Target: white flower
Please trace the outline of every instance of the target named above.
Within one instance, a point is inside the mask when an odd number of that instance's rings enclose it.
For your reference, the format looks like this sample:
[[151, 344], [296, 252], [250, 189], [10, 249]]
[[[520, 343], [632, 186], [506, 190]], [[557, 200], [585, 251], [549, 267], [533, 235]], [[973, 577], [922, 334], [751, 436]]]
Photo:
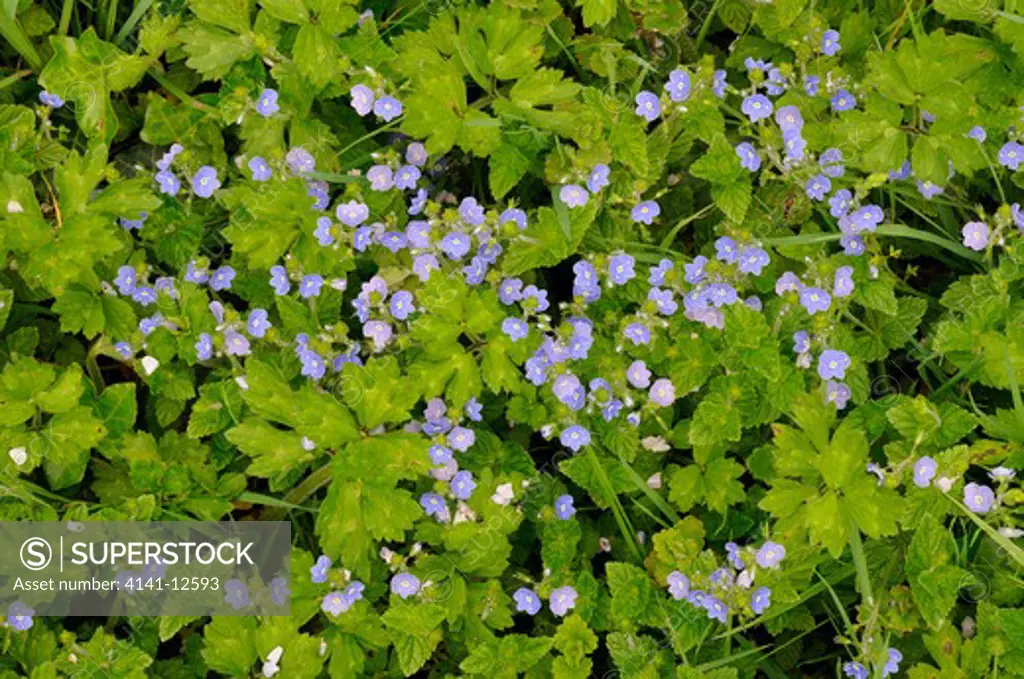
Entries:
[[647, 450], [654, 452], [666, 452], [670, 450], [670, 447], [663, 437], [659, 436], [648, 436], [641, 440], [642, 447]]
[[605, 537], [601, 537], [599, 540], [600, 549], [605, 552], [611, 552], [612, 547], [609, 539]]
[[999, 533], [1003, 536], [1010, 539], [1015, 539], [1024, 536], [1024, 530], [1018, 528], [1004, 527], [999, 528]]
[[662, 486], [662, 477], [661, 472], [657, 472], [649, 477], [646, 482], [649, 488], [654, 489], [660, 489]]
[[745, 589], [749, 589], [752, 585], [754, 580], [754, 574], [750, 570], [744, 569], [738, 576], [736, 582], [738, 586]]
[[17, 447], [9, 450], [8, 455], [15, 465], [20, 467], [22, 465], [27, 461], [27, 453], [25, 447]]
[[386, 547], [381, 547], [379, 554], [380, 558], [385, 562], [390, 562], [391, 558], [394, 556], [394, 552]]
[[514, 492], [511, 483], [506, 483], [498, 486], [495, 493], [491, 497], [491, 501], [496, 504], [502, 506], [506, 506], [511, 502], [514, 497]]
[[301, 441], [302, 448], [306, 451], [313, 451], [316, 447], [316, 443], [307, 437], [303, 437]]
[[943, 492], [947, 493], [951, 490], [954, 483], [954, 480], [947, 477], [943, 476], [936, 481], [936, 486]]
[[993, 468], [988, 474], [990, 478], [994, 480], [1001, 479], [1011, 479], [1015, 477], [1016, 473], [1014, 470], [1003, 466]]
[[453, 520], [453, 524], [457, 524], [465, 522], [471, 522], [475, 520], [476, 516], [472, 509], [464, 502], [460, 501], [458, 504], [457, 511]]
[[278, 673], [280, 670], [278, 663], [283, 653], [283, 649], [282, 646], [278, 645], [268, 654], [267, 660], [263, 663], [262, 670], [263, 676], [269, 679]]
[[320, 641], [319, 652], [318, 652], [321, 657], [325, 655], [328, 648], [327, 642], [322, 639]]
[[141, 363], [144, 371], [147, 376], [151, 375], [160, 367], [160, 362], [154, 357], [150, 356], [146, 356], [141, 359]]
[[247, 380], [245, 376], [237, 376], [234, 380], [241, 390], [248, 390], [249, 386]]
[[23, 213], [24, 209], [22, 205], [16, 200], [12, 199], [7, 202], [7, 213]]

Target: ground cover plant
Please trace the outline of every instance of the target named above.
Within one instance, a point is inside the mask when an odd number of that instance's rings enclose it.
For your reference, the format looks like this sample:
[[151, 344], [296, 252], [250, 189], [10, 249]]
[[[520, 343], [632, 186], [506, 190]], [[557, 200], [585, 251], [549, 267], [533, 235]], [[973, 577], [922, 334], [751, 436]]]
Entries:
[[1018, 0], [764, 0], [509, 0], [498, 2], [307, 0], [9, 0], [0, 10], [3, 68], [0, 78], [0, 518], [7, 520], [284, 520], [293, 522], [291, 617], [53, 618], [12, 606], [0, 635], [0, 677], [646, 677], [910, 677], [917, 679], [1024, 676], [1024, 565], [1021, 472], [1024, 457], [1024, 5]]

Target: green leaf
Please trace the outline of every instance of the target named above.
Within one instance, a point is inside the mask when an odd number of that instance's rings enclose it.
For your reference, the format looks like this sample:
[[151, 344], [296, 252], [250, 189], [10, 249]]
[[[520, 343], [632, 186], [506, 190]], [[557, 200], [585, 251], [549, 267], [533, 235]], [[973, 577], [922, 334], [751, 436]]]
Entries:
[[204, 627], [204, 646], [202, 650], [203, 658], [210, 669], [232, 676], [247, 676], [258, 657], [254, 643], [257, 626], [257, 619], [253, 617], [226, 617], [214, 616], [209, 624]]
[[590, 629], [579, 614], [574, 613], [565, 618], [558, 628], [554, 637], [554, 646], [565, 656], [571, 659], [578, 660], [592, 653], [598, 647], [598, 638]]
[[615, 15], [617, 4], [617, 0], [577, 0], [576, 5], [583, 7], [583, 23], [585, 27], [589, 28], [596, 25], [601, 26], [607, 25]]
[[500, 146], [490, 155], [488, 180], [490, 189], [496, 199], [502, 199], [522, 179], [530, 165], [530, 160], [515, 146], [506, 142]]

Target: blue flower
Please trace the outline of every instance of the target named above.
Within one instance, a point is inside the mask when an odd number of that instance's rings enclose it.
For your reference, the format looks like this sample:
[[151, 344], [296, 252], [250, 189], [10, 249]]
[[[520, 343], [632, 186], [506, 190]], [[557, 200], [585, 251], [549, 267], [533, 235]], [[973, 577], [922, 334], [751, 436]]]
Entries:
[[833, 295], [837, 297], [848, 297], [854, 290], [855, 286], [852, 277], [853, 271], [852, 267], [846, 266], [838, 268], [835, 273]]
[[247, 323], [247, 330], [250, 335], [257, 338], [263, 338], [268, 330], [273, 326], [268, 320], [268, 313], [265, 309], [255, 308], [250, 312]]
[[501, 328], [504, 334], [511, 338], [513, 342], [526, 338], [529, 332], [529, 325], [523, 320], [518, 318], [510, 317], [503, 320]]
[[748, 117], [751, 122], [756, 122], [770, 117], [773, 111], [773, 106], [771, 101], [763, 95], [755, 94], [745, 98], [741, 106], [741, 110]]
[[656, 303], [658, 312], [663, 315], [670, 316], [676, 312], [678, 308], [678, 304], [674, 299], [672, 290], [654, 287], [649, 290], [648, 299]]
[[526, 308], [538, 313], [542, 313], [548, 309], [550, 304], [547, 298], [547, 291], [540, 289], [533, 285], [528, 285], [523, 290], [523, 296], [522, 305]]
[[134, 354], [134, 351], [129, 343], [123, 341], [121, 342], [117, 342], [114, 346], [114, 350], [125, 360], [131, 359]]
[[349, 610], [353, 602], [344, 592], [338, 591], [334, 591], [325, 596], [321, 604], [321, 610], [330, 615], [337, 616]]
[[660, 114], [660, 102], [658, 96], [652, 92], [648, 91], [641, 91], [636, 95], [635, 100], [636, 105], [635, 112], [637, 115], [642, 117], [649, 122], [652, 122], [658, 118]]
[[315, 170], [315, 158], [307, 151], [301, 147], [297, 147], [290, 150], [286, 156], [286, 162], [295, 174], [299, 175], [303, 175], [311, 173]]
[[328, 578], [328, 572], [333, 564], [332, 560], [327, 555], [320, 555], [310, 570], [311, 576], [311, 582], [318, 584], [326, 582]]
[[269, 117], [280, 110], [278, 103], [278, 91], [268, 88], [263, 90], [258, 99], [256, 106], [257, 111], [264, 117]]
[[818, 369], [819, 376], [823, 379], [844, 379], [846, 370], [851, 366], [851, 361], [848, 355], [844, 352], [840, 350], [833, 350], [829, 349], [822, 352], [819, 358]]
[[819, 165], [822, 169], [823, 174], [829, 177], [836, 178], [840, 177], [844, 174], [843, 155], [841, 150], [837, 148], [830, 148], [823, 152], [819, 158]]
[[605, 187], [609, 185], [610, 168], [604, 164], [596, 164], [592, 170], [586, 182], [587, 188], [591, 193], [596, 193]]
[[7, 622], [15, 631], [25, 631], [29, 629], [33, 626], [33, 616], [35, 611], [20, 601], [15, 601], [9, 607], [7, 613]]
[[559, 439], [561, 444], [575, 452], [579, 452], [582, 447], [591, 443], [591, 436], [589, 431], [581, 425], [571, 425], [561, 432]]
[[808, 75], [804, 82], [804, 91], [809, 96], [816, 96], [820, 89], [820, 76], [816, 75]]
[[982, 143], [986, 140], [987, 136], [986, 132], [984, 128], [980, 126], [974, 126], [966, 134], [967, 138], [973, 139], [981, 143]]
[[826, 30], [822, 36], [821, 51], [828, 56], [833, 56], [839, 52], [841, 48], [840, 41], [840, 34], [834, 30]]
[[197, 359], [201, 361], [209, 360], [212, 356], [213, 350], [213, 340], [210, 334], [206, 333], [201, 333], [198, 340], [194, 346], [197, 355]]
[[173, 173], [168, 170], [161, 170], [154, 176], [159, 186], [162, 194], [174, 196], [178, 193], [181, 187], [181, 182]]
[[471, 497], [476, 486], [471, 472], [465, 470], [457, 473], [450, 481], [450, 488], [454, 496], [461, 500], [467, 500]]
[[269, 180], [272, 175], [271, 169], [267, 163], [262, 157], [257, 156], [250, 159], [247, 165], [250, 171], [252, 180], [262, 182]]
[[794, 291], [799, 291], [804, 287], [802, 282], [792, 271], [786, 271], [776, 280], [775, 290], [776, 294], [781, 296], [787, 292]]
[[401, 102], [394, 98], [389, 96], [385, 96], [376, 100], [373, 105], [373, 113], [377, 116], [388, 122], [401, 115], [403, 110]]
[[866, 667], [860, 663], [851, 661], [844, 664], [842, 667], [844, 674], [851, 679], [868, 679], [869, 673]]
[[317, 380], [323, 378], [326, 372], [326, 365], [321, 355], [307, 348], [302, 350], [297, 354], [302, 367], [300, 373], [302, 376]]
[[562, 520], [567, 520], [574, 516], [576, 512], [574, 505], [574, 498], [569, 493], [558, 497], [555, 501], [554, 505], [556, 516]]
[[989, 237], [990, 233], [989, 228], [984, 222], [976, 221], [966, 223], [962, 229], [963, 243], [966, 247], [976, 251], [984, 251], [989, 243]]
[[894, 648], [888, 648], [888, 659], [882, 669], [882, 676], [886, 677], [899, 671], [899, 664], [903, 659], [903, 654]]
[[229, 356], [244, 356], [250, 354], [250, 345], [248, 339], [243, 335], [232, 329], [229, 329], [224, 332], [224, 339], [225, 353]]
[[210, 277], [210, 287], [215, 291], [221, 291], [230, 289], [233, 281], [237, 274], [232, 267], [226, 265], [219, 268], [212, 273]]
[[375, 165], [367, 171], [366, 177], [370, 181], [371, 187], [374, 191], [385, 191], [390, 189], [393, 184], [393, 174], [391, 169], [385, 165]]
[[646, 389], [650, 384], [651, 371], [647, 367], [644, 361], [640, 360], [636, 360], [627, 368], [626, 373], [627, 381], [633, 386], [637, 388]]
[[896, 181], [905, 179], [909, 177], [911, 173], [911, 164], [909, 160], [905, 160], [899, 168], [889, 172], [889, 179]]
[[673, 571], [667, 576], [668, 592], [675, 600], [687, 599], [690, 591], [690, 584], [686, 575], [678, 571]]
[[588, 201], [589, 195], [585, 189], [576, 184], [566, 184], [560, 190], [559, 195], [559, 199], [569, 207], [573, 208], [585, 206]]
[[372, 340], [375, 351], [380, 351], [385, 347], [392, 336], [392, 329], [390, 325], [382, 321], [374, 320], [366, 322], [363, 326], [363, 330], [364, 336]]
[[209, 279], [208, 272], [204, 269], [200, 269], [196, 268], [196, 263], [194, 259], [188, 263], [184, 278], [186, 282], [198, 284], [206, 283]]
[[1001, 165], [1011, 170], [1016, 171], [1024, 160], [1024, 146], [1014, 141], [1009, 141], [1001, 147], [998, 155], [998, 159]]
[[311, 297], [318, 297], [321, 291], [324, 281], [321, 275], [315, 274], [310, 274], [303, 277], [299, 286], [299, 293], [302, 298], [307, 299]]
[[65, 103], [63, 99], [56, 94], [52, 94], [43, 89], [38, 95], [41, 103], [52, 108], [57, 109], [61, 108]]
[[531, 616], [537, 615], [541, 608], [541, 602], [539, 597], [536, 592], [528, 588], [522, 587], [517, 590], [513, 595], [516, 605], [516, 611], [525, 612]]
[[851, 206], [853, 198], [852, 193], [847, 189], [840, 189], [829, 199], [830, 213], [833, 217], [841, 218], [846, 216]]
[[276, 295], [281, 296], [288, 294], [290, 290], [290, 284], [286, 269], [282, 266], [276, 265], [270, 268], [271, 275], [270, 284], [274, 290]]
[[790, 105], [779, 108], [775, 114], [775, 119], [783, 133], [792, 132], [800, 132], [805, 124], [798, 106]]
[[714, 94], [720, 99], [725, 97], [727, 85], [727, 72], [722, 69], [714, 71], [712, 89]]
[[466, 415], [471, 421], [478, 422], [482, 421], [482, 404], [479, 403], [476, 397], [471, 397], [464, 406], [464, 411]]
[[734, 542], [729, 542], [724, 545], [727, 553], [727, 558], [734, 568], [738, 570], [744, 570], [745, 565], [740, 555], [740, 547]]
[[930, 199], [937, 195], [944, 193], [944, 188], [929, 181], [923, 181], [918, 178], [917, 183], [918, 190], [926, 199]]
[[425, 146], [419, 142], [413, 142], [407, 147], [405, 157], [407, 163], [414, 166], [421, 167], [426, 163], [428, 156]]
[[395, 176], [395, 180], [394, 184], [396, 188], [406, 190], [412, 190], [416, 188], [416, 185], [421, 176], [420, 170], [416, 167], [412, 165], [406, 165], [399, 168]]
[[734, 287], [726, 283], [715, 283], [708, 286], [707, 290], [708, 300], [718, 308], [738, 302], [738, 295]]
[[469, 238], [466, 234], [459, 232], [450, 232], [439, 242], [439, 247], [444, 254], [451, 260], [461, 260], [469, 251], [471, 243]]
[[717, 620], [723, 624], [727, 622], [728, 608], [721, 600], [713, 596], [708, 596], [703, 599], [702, 605], [707, 610], [709, 619]]
[[197, 196], [204, 198], [209, 198], [213, 193], [217, 189], [222, 185], [217, 176], [216, 169], [210, 166], [203, 165], [192, 179], [192, 189]]
[[761, 159], [755, 147], [750, 142], [743, 142], [736, 146], [735, 151], [741, 162], [742, 167], [752, 172], [757, 171], [761, 165]]
[[826, 401], [835, 405], [839, 411], [845, 408], [852, 394], [849, 386], [842, 382], [837, 382], [829, 379], [826, 383]]
[[367, 115], [373, 108], [373, 104], [375, 97], [373, 91], [368, 87], [364, 85], [355, 85], [350, 89], [351, 105], [358, 115], [363, 116]]
[[672, 261], [668, 259], [661, 259], [658, 264], [650, 269], [648, 280], [648, 283], [652, 285], [661, 285], [665, 284], [667, 275], [675, 267]]
[[133, 266], [124, 265], [119, 268], [116, 276], [113, 282], [118, 289], [119, 293], [126, 296], [130, 295], [135, 291], [137, 280], [137, 273]]
[[234, 610], [239, 610], [247, 606], [249, 602], [249, 593], [247, 588], [241, 580], [234, 578], [227, 580], [224, 586], [225, 595], [224, 601], [230, 604]]
[[930, 486], [932, 480], [937, 473], [938, 465], [934, 459], [925, 455], [915, 463], [913, 470], [913, 481], [916, 486], [922, 488], [926, 488]]
[[622, 285], [635, 278], [634, 265], [635, 260], [631, 255], [625, 254], [619, 254], [611, 257], [609, 261], [609, 277], [612, 283], [618, 285]]
[[459, 452], [464, 452], [470, 448], [475, 442], [475, 433], [470, 429], [459, 426], [452, 429], [447, 436], [447, 441], [450, 447]]
[[633, 342], [635, 346], [650, 343], [650, 331], [643, 323], [635, 322], [626, 326], [624, 330], [624, 336]]
[[760, 587], [751, 595], [751, 606], [752, 610], [755, 615], [760, 615], [770, 607], [771, 603], [770, 599], [772, 592], [770, 588], [766, 587]]
[[427, 516], [434, 516], [440, 523], [448, 523], [450, 519], [450, 512], [446, 502], [440, 494], [433, 492], [426, 492], [420, 498], [420, 504]]
[[855, 234], [861, 231], [874, 231], [884, 218], [884, 213], [879, 206], [871, 204], [863, 206], [851, 214], [849, 219]]
[[993, 491], [989, 486], [973, 483], [967, 483], [964, 489], [964, 504], [972, 511], [979, 514], [986, 514], [992, 507], [995, 500], [995, 496]]
[[744, 248], [739, 256], [739, 263], [738, 267], [741, 272], [756, 275], [760, 275], [764, 267], [768, 265], [770, 261], [769, 255], [763, 250], [757, 247], [750, 246]]
[[336, 207], [335, 212], [337, 219], [347, 226], [354, 227], [358, 226], [364, 222], [369, 216], [369, 210], [366, 205], [355, 200], [353, 200], [347, 203], [340, 204]]
[[739, 251], [736, 243], [731, 237], [720, 237], [715, 241], [716, 257], [721, 261], [728, 263], [735, 263], [739, 256]]
[[816, 287], [805, 287], [800, 292], [800, 302], [811, 315], [825, 311], [830, 307], [831, 301], [830, 295], [823, 289]]
[[652, 224], [654, 219], [660, 215], [660, 207], [657, 202], [651, 200], [647, 200], [636, 205], [631, 211], [631, 216], [634, 221], [648, 225]]
[[664, 89], [668, 92], [672, 101], [679, 102], [685, 101], [690, 96], [691, 86], [691, 80], [688, 72], [681, 69], [675, 69], [669, 73], [669, 81], [664, 85]]
[[549, 603], [552, 613], [560, 617], [564, 616], [570, 609], [574, 608], [578, 595], [575, 589], [569, 585], [556, 589], [551, 592]]
[[420, 582], [417, 577], [409, 573], [399, 573], [392, 578], [390, 584], [390, 590], [403, 599], [406, 599], [416, 594], [420, 588]]
[[141, 212], [138, 219], [119, 218], [119, 223], [121, 227], [128, 231], [135, 230], [141, 230], [145, 222], [148, 217], [148, 213], [144, 212]]
[[484, 223], [485, 219], [484, 209], [474, 197], [466, 197], [460, 203], [458, 211], [462, 221], [471, 226], [478, 226]]
[[412, 293], [404, 290], [395, 293], [391, 298], [388, 306], [393, 317], [399, 320], [405, 320], [410, 314], [416, 310]]
[[780, 544], [768, 540], [756, 553], [755, 558], [759, 566], [763, 568], [774, 568], [786, 557], [786, 549]]
[[798, 161], [803, 159], [807, 143], [798, 130], [784, 133], [783, 138], [783, 143], [786, 153], [787, 160], [791, 160]]
[[516, 208], [508, 208], [499, 215], [498, 222], [500, 226], [511, 221], [515, 223], [520, 230], [526, 229], [528, 225], [528, 219], [526, 214], [523, 210]]
[[831, 107], [834, 112], [842, 112], [852, 110], [856, 105], [856, 99], [851, 93], [844, 89], [841, 89], [835, 94], [831, 100]]
[[808, 179], [805, 190], [807, 196], [813, 200], [820, 201], [824, 200], [826, 195], [831, 191], [831, 181], [825, 175], [819, 174]]

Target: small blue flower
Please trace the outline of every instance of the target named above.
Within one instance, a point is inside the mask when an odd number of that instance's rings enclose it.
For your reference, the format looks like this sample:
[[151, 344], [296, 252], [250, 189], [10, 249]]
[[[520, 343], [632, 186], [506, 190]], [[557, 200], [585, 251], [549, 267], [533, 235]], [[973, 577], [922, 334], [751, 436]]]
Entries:
[[441, 250], [449, 259], [458, 261], [463, 258], [469, 251], [471, 243], [470, 239], [466, 234], [459, 232], [450, 232], [440, 241], [439, 246]]
[[222, 185], [217, 176], [216, 169], [210, 166], [202, 166], [192, 179], [192, 189], [197, 196], [204, 198], [209, 198], [213, 193], [217, 189]]
[[609, 278], [611, 282], [617, 285], [624, 285], [635, 277], [634, 266], [635, 259], [630, 255], [626, 254], [619, 254], [611, 257], [609, 261]]
[[501, 213], [498, 219], [499, 225], [503, 225], [508, 222], [514, 222], [520, 230], [526, 229], [528, 224], [528, 219], [526, 214], [523, 210], [516, 208], [508, 208]]
[[903, 654], [894, 648], [888, 648], [888, 659], [882, 669], [882, 678], [895, 674], [899, 671], [899, 665], [903, 658]]
[[315, 170], [315, 158], [307, 151], [301, 147], [297, 147], [290, 150], [286, 156], [286, 162], [295, 174], [299, 175], [303, 175], [311, 173]]
[[276, 295], [281, 296], [288, 294], [290, 290], [290, 284], [286, 269], [282, 266], [276, 265], [270, 268], [271, 275], [270, 284], [274, 290]]
[[761, 159], [755, 147], [750, 142], [741, 142], [735, 149], [737, 155], [740, 159], [742, 167], [752, 172], [757, 171], [761, 165]]
[[816, 75], [808, 75], [804, 82], [804, 91], [809, 96], [816, 96], [820, 89], [820, 76]]
[[265, 309], [256, 308], [250, 312], [247, 323], [247, 330], [250, 335], [257, 338], [263, 338], [268, 330], [273, 327], [268, 318], [268, 313]]
[[61, 108], [65, 103], [63, 99], [56, 94], [52, 94], [44, 90], [39, 93], [39, 100], [45, 105], [55, 109]]
[[268, 180], [272, 177], [272, 173], [271, 169], [267, 163], [262, 157], [257, 156], [250, 159], [247, 165], [251, 173], [251, 177], [253, 181], [263, 182]]
[[212, 273], [210, 279], [210, 287], [215, 291], [229, 290], [236, 275], [236, 273], [232, 267], [226, 265], [219, 268]]
[[834, 30], [828, 30], [823, 33], [821, 48], [822, 53], [828, 56], [833, 56], [839, 52], [841, 48], [840, 42], [840, 34]]
[[835, 94], [831, 100], [831, 107], [834, 112], [842, 112], [852, 110], [856, 105], [856, 99], [851, 93], [844, 89], [841, 89]]
[[687, 598], [690, 592], [690, 584], [686, 575], [678, 571], [673, 571], [667, 576], [668, 591], [674, 600], [681, 600]]
[[464, 470], [457, 473], [450, 481], [450, 488], [454, 496], [461, 500], [468, 500], [471, 496], [476, 487], [473, 477], [471, 472]]
[[406, 165], [399, 168], [395, 176], [394, 184], [396, 188], [404, 190], [412, 190], [416, 188], [416, 185], [421, 176], [420, 170], [415, 165]]
[[366, 177], [370, 181], [371, 187], [374, 191], [385, 191], [390, 189], [393, 185], [393, 172], [387, 165], [375, 165], [367, 171]]
[[770, 258], [768, 254], [760, 248], [752, 246], [748, 246], [743, 249], [738, 258], [739, 263], [738, 267], [741, 272], [756, 275], [760, 275], [764, 267], [770, 263]]
[[796, 132], [800, 132], [803, 128], [804, 122], [798, 106], [790, 105], [779, 108], [775, 114], [775, 119], [783, 133]]
[[328, 577], [328, 572], [333, 564], [332, 559], [325, 555], [320, 555], [310, 570], [312, 583], [321, 584], [327, 581]]
[[658, 118], [660, 114], [660, 102], [658, 96], [652, 92], [648, 91], [641, 91], [636, 95], [635, 100], [636, 106], [635, 113], [650, 122], [652, 122]]
[[770, 607], [771, 603], [770, 599], [772, 592], [770, 588], [766, 587], [760, 587], [751, 595], [751, 606], [752, 610], [755, 615], [760, 615]]
[[727, 72], [722, 69], [714, 71], [712, 89], [714, 94], [720, 99], [725, 97], [727, 86]]
[[213, 340], [210, 334], [206, 333], [201, 333], [198, 340], [194, 346], [198, 360], [203, 361], [211, 359], [213, 351]]
[[278, 91], [268, 88], [263, 90], [258, 99], [256, 106], [257, 111], [264, 117], [269, 117], [280, 110], [278, 103]]
[[660, 207], [656, 201], [648, 200], [640, 203], [633, 207], [631, 211], [631, 216], [634, 221], [648, 225], [652, 224], [654, 219], [660, 215]]
[[727, 606], [719, 598], [712, 596], [706, 596], [702, 602], [703, 607], [707, 610], [709, 619], [716, 620], [722, 623], [726, 623], [729, 610]]
[[475, 433], [470, 429], [459, 426], [452, 429], [447, 436], [447, 441], [450, 447], [459, 452], [464, 452], [470, 448], [475, 442]]
[[390, 583], [391, 592], [392, 591], [403, 599], [409, 598], [419, 592], [421, 584], [418, 578], [410, 573], [399, 573], [393, 577]]
[[480, 404], [476, 397], [471, 397], [464, 406], [464, 411], [466, 415], [471, 421], [478, 422], [482, 421], [482, 404]]
[[173, 173], [168, 170], [161, 170], [154, 176], [160, 188], [162, 194], [174, 196], [180, 191], [181, 186], [181, 182]]
[[479, 226], [485, 221], [485, 217], [483, 208], [474, 197], [466, 197], [460, 203], [458, 211], [461, 219], [467, 224], [473, 226]]
[[840, 350], [830, 350], [824, 350], [819, 358], [818, 369], [819, 376], [823, 379], [844, 379], [846, 370], [851, 366], [851, 360], [847, 354]]
[[831, 191], [831, 183], [830, 179], [822, 174], [818, 174], [808, 179], [805, 189], [806, 195], [813, 200], [818, 201], [823, 201], [828, 193]]
[[531, 616], [537, 615], [541, 608], [541, 601], [536, 592], [530, 589], [524, 587], [518, 589], [513, 595], [516, 605], [516, 611], [525, 612]]
[[757, 552], [755, 556], [758, 565], [764, 568], [773, 568], [779, 564], [786, 556], [786, 550], [782, 545], [768, 540]]
[[324, 281], [321, 275], [315, 274], [310, 274], [303, 277], [299, 286], [299, 293], [302, 298], [319, 297]]
[[589, 195], [584, 188], [576, 184], [563, 185], [560, 190], [559, 195], [559, 199], [569, 207], [573, 208], [585, 206], [588, 201]]
[[17, 631], [25, 631], [29, 629], [33, 626], [33, 616], [35, 611], [20, 601], [15, 601], [9, 607], [7, 613], [7, 624]]
[[609, 185], [609, 180], [610, 170], [608, 166], [604, 164], [596, 164], [592, 170], [586, 182], [587, 188], [591, 193], [597, 193], [603, 188]]
[[576, 512], [574, 505], [574, 499], [571, 495], [567, 494], [558, 497], [555, 501], [554, 505], [556, 516], [562, 520], [567, 520], [573, 517]]
[[825, 311], [830, 307], [831, 301], [831, 296], [825, 290], [815, 287], [805, 287], [800, 292], [800, 301], [802, 305], [811, 315]]
[[755, 94], [745, 98], [741, 106], [741, 110], [748, 117], [751, 122], [756, 122], [770, 117], [773, 111], [773, 106], [771, 101], [763, 95]]
[[444, 499], [440, 494], [433, 492], [426, 492], [420, 498], [420, 504], [427, 516], [435, 516], [440, 523], [447, 523], [450, 519], [450, 514], [448, 506]]
[[837, 297], [848, 297], [854, 291], [855, 287], [852, 277], [853, 271], [852, 267], [848, 266], [838, 267], [835, 273], [833, 291], [833, 295]]
[[624, 336], [633, 342], [635, 346], [650, 344], [650, 331], [643, 323], [635, 322], [628, 325], [624, 330]]
[[248, 339], [243, 335], [232, 329], [224, 331], [224, 339], [225, 353], [230, 356], [244, 356], [250, 354], [250, 345]]
[[369, 216], [369, 210], [366, 205], [355, 200], [337, 206], [335, 212], [337, 219], [347, 226], [354, 227], [358, 226], [364, 222]]
[[937, 462], [932, 457], [924, 456], [915, 463], [913, 470], [913, 477], [914, 483], [917, 487], [924, 488], [929, 487], [937, 472], [938, 466]]
[[575, 589], [569, 585], [556, 589], [551, 592], [549, 603], [550, 608], [553, 614], [559, 617], [564, 616], [570, 609], [574, 608], [578, 595]]
[[591, 436], [589, 431], [581, 425], [571, 425], [561, 432], [559, 439], [562, 444], [575, 452], [579, 452], [582, 447], [591, 443]]
[[502, 322], [502, 331], [515, 342], [528, 336], [529, 330], [529, 325], [523, 320], [519, 318], [509, 317]]
[[226, 582], [224, 588], [225, 594], [224, 601], [230, 604], [234, 610], [239, 610], [247, 606], [249, 602], [249, 593], [247, 588], [241, 580], [233, 578]]
[[688, 72], [681, 69], [675, 69], [669, 73], [669, 81], [664, 85], [664, 89], [668, 92], [672, 101], [679, 102], [685, 101], [690, 96], [691, 86], [691, 80]]
[[844, 664], [842, 667], [844, 674], [851, 679], [868, 679], [869, 673], [865, 666], [858, 662], [851, 661]]
[[361, 116], [365, 116], [372, 110], [375, 97], [373, 90], [364, 85], [355, 85], [350, 89], [351, 104], [352, 108]]
[[404, 290], [395, 293], [392, 297], [389, 303], [389, 308], [392, 316], [398, 320], [405, 320], [410, 314], [416, 310], [412, 293]]
[[843, 163], [844, 158], [841, 150], [837, 148], [829, 148], [820, 155], [819, 160], [819, 164], [822, 169], [823, 174], [829, 177], [836, 178], [841, 177], [844, 173], [845, 169]]
[[373, 105], [373, 113], [377, 116], [388, 122], [401, 115], [403, 110], [401, 102], [394, 98], [389, 96], [385, 96], [376, 100]]

